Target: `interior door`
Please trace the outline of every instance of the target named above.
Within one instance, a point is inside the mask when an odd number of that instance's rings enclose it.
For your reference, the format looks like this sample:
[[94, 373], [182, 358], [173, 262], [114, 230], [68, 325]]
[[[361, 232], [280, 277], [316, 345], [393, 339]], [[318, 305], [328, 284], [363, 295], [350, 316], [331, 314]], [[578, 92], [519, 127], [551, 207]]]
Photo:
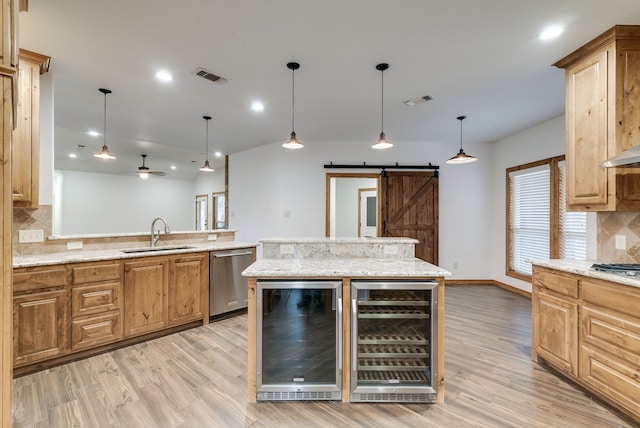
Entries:
[[377, 189], [373, 188], [363, 188], [358, 190], [359, 205], [358, 214], [358, 237], [377, 237], [377, 219], [378, 215], [377, 198]]
[[401, 171], [395, 172], [383, 171], [381, 182], [381, 189], [380, 198], [382, 226], [382, 236], [408, 237], [419, 240], [415, 248], [416, 257], [437, 265], [438, 261], [438, 175], [437, 171], [422, 172], [414, 171]]

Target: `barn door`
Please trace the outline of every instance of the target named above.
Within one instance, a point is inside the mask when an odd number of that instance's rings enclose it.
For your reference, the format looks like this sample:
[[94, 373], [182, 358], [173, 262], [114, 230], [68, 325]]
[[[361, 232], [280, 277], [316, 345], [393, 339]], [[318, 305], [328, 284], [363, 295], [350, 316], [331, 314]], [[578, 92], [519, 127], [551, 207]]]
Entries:
[[380, 198], [382, 226], [382, 236], [395, 237], [406, 237], [413, 238], [419, 241], [415, 248], [415, 256], [433, 264], [438, 264], [438, 172], [400, 172], [383, 172], [382, 176]]

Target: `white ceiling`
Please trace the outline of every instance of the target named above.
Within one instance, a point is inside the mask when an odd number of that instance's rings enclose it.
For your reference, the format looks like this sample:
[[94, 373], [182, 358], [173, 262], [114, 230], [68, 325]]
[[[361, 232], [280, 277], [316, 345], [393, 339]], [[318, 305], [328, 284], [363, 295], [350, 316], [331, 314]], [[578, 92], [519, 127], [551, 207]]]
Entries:
[[[179, 171], [192, 177], [204, 160], [205, 132], [204, 114], [212, 115], [209, 134], [210, 160], [214, 162], [214, 151], [230, 154], [286, 139], [291, 131], [291, 71], [285, 67], [290, 60], [302, 64], [295, 74], [295, 129], [300, 139], [308, 145], [336, 140], [368, 147], [380, 134], [381, 74], [374, 67], [382, 61], [391, 65], [384, 73], [384, 131], [397, 146], [407, 142], [451, 142], [452, 156], [459, 146], [459, 115], [465, 114], [464, 142], [493, 142], [563, 113], [564, 107], [564, 73], [551, 64], [615, 24], [640, 24], [640, 0], [335, 0], [313, 1], [289, 0], [55, 0], [30, 0], [28, 13], [20, 13], [20, 47], [53, 57], [50, 71], [55, 90], [55, 143], [57, 168], [104, 170], [104, 164], [116, 172], [133, 172], [141, 162], [139, 155], [145, 152], [150, 169], [168, 171], [169, 164], [178, 164], [178, 171], [167, 176], [180, 177]], [[107, 162], [93, 157], [103, 140], [85, 134], [89, 129], [103, 130], [103, 96], [97, 89], [101, 87], [114, 91], [107, 99], [107, 144], [119, 159]], [[554, 22], [565, 26], [565, 32], [556, 40], [543, 42], [537, 39], [541, 29]], [[229, 80], [222, 86], [191, 74], [199, 66]], [[153, 76], [160, 67], [173, 73], [174, 82], [161, 84]], [[408, 108], [402, 101], [431, 95], [434, 100]], [[253, 100], [263, 101], [266, 109], [260, 114], [249, 109]], [[70, 162], [66, 156], [73, 149], [81, 158]], [[87, 145], [78, 153], [77, 144]]]

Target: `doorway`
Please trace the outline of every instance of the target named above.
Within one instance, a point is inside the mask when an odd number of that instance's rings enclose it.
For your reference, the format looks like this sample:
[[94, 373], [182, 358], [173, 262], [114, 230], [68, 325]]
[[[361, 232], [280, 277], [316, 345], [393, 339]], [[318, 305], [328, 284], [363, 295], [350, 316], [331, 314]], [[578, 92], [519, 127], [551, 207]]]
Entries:
[[358, 237], [377, 237], [377, 232], [378, 206], [377, 202], [378, 198], [377, 192], [377, 188], [358, 188]]
[[[361, 210], [359, 193], [359, 189], [367, 189], [377, 194], [379, 186], [380, 174], [372, 173], [328, 173], [326, 177], [326, 203], [325, 236], [330, 237], [356, 237], [361, 236], [360, 223]], [[375, 227], [366, 231], [369, 236], [379, 236], [379, 211], [376, 206], [375, 213]]]

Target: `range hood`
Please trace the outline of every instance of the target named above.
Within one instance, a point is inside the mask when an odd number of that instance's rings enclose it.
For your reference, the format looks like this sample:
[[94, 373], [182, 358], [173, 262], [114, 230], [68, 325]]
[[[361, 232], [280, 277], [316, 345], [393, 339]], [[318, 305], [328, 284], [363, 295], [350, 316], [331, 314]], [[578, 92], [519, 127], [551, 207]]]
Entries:
[[605, 161], [599, 164], [601, 168], [618, 167], [640, 167], [640, 145], [638, 145], [617, 155], [612, 157]]

